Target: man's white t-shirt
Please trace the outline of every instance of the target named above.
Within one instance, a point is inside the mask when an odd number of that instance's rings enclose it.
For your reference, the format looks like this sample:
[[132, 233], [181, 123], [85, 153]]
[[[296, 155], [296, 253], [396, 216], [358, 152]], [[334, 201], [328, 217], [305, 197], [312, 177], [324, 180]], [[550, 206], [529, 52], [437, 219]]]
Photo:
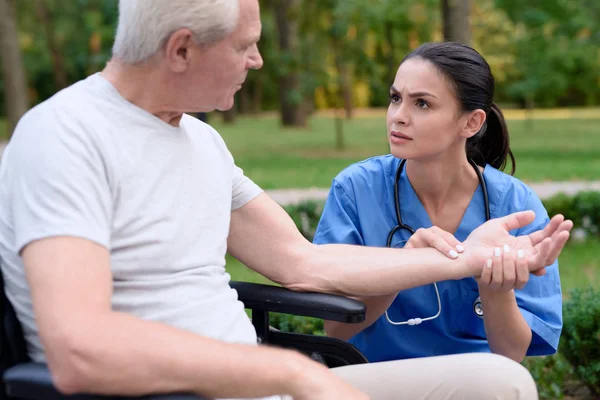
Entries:
[[236, 165], [220, 135], [208, 125], [186, 114], [175, 128], [125, 100], [107, 80], [96, 74], [67, 88], [31, 110], [21, 120], [0, 161], [0, 260], [7, 294], [23, 327], [30, 356], [34, 361], [43, 362], [45, 358], [34, 318], [29, 290], [19, 252], [29, 243], [38, 239], [66, 235], [88, 239], [109, 250], [113, 284], [112, 306], [114, 310], [149, 320], [157, 321], [205, 336], [230, 342], [256, 344], [256, 334], [235, 291], [229, 287], [230, 277], [225, 268], [225, 258], [231, 213], [262, 192]]

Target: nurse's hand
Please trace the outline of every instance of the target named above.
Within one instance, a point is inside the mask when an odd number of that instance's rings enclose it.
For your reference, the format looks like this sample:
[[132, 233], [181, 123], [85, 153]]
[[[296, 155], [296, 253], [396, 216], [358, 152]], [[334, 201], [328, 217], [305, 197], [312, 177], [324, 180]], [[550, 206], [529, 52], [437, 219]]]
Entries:
[[495, 248], [493, 257], [489, 258], [486, 262], [477, 281], [481, 290], [488, 288], [498, 292], [507, 292], [516, 289], [521, 289], [525, 286], [529, 279], [530, 274], [523, 250], [512, 251], [507, 244], [502, 248]]
[[464, 242], [465, 254], [470, 276], [480, 277], [482, 268], [493, 255], [495, 247], [503, 249], [505, 244], [514, 252], [521, 250], [529, 272], [543, 275], [545, 267], [551, 265], [558, 257], [569, 237], [569, 233], [573, 226], [572, 222], [564, 219], [563, 215], [558, 215], [552, 218], [550, 222], [544, 229], [529, 234], [515, 237], [509, 234], [510, 231], [526, 226], [533, 222], [536, 214], [532, 211], [524, 211], [515, 213], [504, 217], [490, 220], [474, 230]]
[[465, 250], [460, 241], [459, 241], [450, 233], [436, 226], [433, 226], [429, 228], [420, 228], [412, 235], [404, 247], [405, 249], [414, 248], [434, 248], [441, 252], [444, 255], [452, 259], [458, 258], [458, 253], [461, 253]]

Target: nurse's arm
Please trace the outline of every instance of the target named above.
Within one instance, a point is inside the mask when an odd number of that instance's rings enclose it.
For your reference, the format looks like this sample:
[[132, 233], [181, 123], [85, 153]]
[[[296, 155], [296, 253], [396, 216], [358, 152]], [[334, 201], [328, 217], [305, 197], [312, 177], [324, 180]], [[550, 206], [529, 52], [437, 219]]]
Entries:
[[500, 292], [480, 285], [479, 288], [483, 310], [484, 320], [484, 325], [490, 349], [493, 353], [500, 354], [520, 363], [524, 359], [532, 339], [532, 331], [522, 315], [517, 304], [514, 290]]
[[287, 288], [299, 291], [313, 291], [354, 296], [371, 296], [390, 295], [402, 290], [442, 280], [457, 279], [473, 275], [473, 269], [467, 265], [467, 258], [460, 257], [454, 261], [442, 255], [435, 249], [400, 249], [378, 248], [338, 244], [316, 245], [305, 239], [287, 213], [275, 202], [265, 194], [261, 194], [242, 207], [232, 212], [230, 230], [228, 241], [228, 251], [245, 265]]

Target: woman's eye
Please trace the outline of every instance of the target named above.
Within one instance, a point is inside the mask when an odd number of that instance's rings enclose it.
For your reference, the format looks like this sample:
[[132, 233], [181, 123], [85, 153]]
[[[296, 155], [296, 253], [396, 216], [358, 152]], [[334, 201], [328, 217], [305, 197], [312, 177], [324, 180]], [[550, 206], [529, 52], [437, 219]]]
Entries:
[[418, 99], [416, 103], [416, 105], [420, 108], [426, 109], [429, 108], [429, 104], [424, 100], [422, 99]]
[[400, 97], [396, 94], [392, 94], [391, 93], [390, 98], [391, 103], [396, 103], [400, 101]]

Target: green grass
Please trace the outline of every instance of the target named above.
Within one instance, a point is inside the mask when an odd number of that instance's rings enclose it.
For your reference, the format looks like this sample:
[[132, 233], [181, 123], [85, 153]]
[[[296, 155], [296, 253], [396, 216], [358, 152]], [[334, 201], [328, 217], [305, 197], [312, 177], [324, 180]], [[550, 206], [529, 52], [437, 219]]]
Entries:
[[569, 242], [559, 257], [559, 267], [563, 292], [567, 296], [570, 291], [577, 288], [582, 289], [586, 288], [590, 286], [596, 288], [600, 287], [600, 251], [600, 239], [590, 239], [582, 243]]
[[[335, 149], [334, 119], [325, 117], [313, 117], [307, 129], [281, 128], [276, 117], [265, 117], [257, 119], [239, 118], [234, 125], [223, 125], [216, 114], [210, 122], [222, 134], [238, 165], [257, 183], [265, 189], [303, 187], [329, 187], [332, 179], [344, 168], [354, 162], [376, 155], [385, 154], [389, 151], [385, 137], [385, 127], [383, 117], [366, 117], [344, 122], [346, 148], [341, 151]], [[508, 121], [511, 134], [511, 144], [517, 160], [517, 177], [526, 181], [565, 180], [590, 180], [599, 179], [600, 163], [600, 119], [573, 119], [569, 120], [534, 120], [529, 130], [527, 121], [513, 120]]]
[[4, 118], [0, 118], [0, 141], [7, 140], [8, 140], [8, 133], [6, 121]]
[[[570, 291], [577, 288], [585, 288], [589, 286], [596, 287], [600, 287], [600, 259], [597, 254], [600, 254], [600, 239], [591, 239], [582, 243], [570, 242], [565, 248], [559, 258], [559, 267], [563, 292], [566, 298]], [[233, 280], [246, 281], [258, 283], [273, 283], [261, 275], [251, 270], [234, 258], [228, 255], [227, 260], [227, 270], [230, 274]]]

